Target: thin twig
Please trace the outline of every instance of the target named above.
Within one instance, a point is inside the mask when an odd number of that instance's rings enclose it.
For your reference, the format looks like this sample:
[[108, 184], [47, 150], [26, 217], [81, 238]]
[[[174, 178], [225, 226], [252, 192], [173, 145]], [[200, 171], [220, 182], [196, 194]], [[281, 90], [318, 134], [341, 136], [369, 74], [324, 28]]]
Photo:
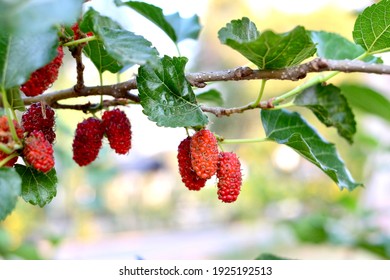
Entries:
[[256, 105], [255, 106], [252, 102], [244, 106], [230, 108], [216, 107], [211, 107], [203, 105], [201, 106], [200, 107], [203, 112], [206, 112], [211, 113], [218, 117], [225, 116], [229, 116], [233, 114], [242, 113], [248, 110], [259, 108], [262, 109], [271, 109], [275, 107], [272, 103], [273, 99], [272, 97], [271, 99], [266, 101], [262, 101]]
[[135, 79], [126, 82], [113, 85], [86, 87], [81, 88], [77, 93], [74, 88], [71, 88], [59, 91], [49, 93], [33, 97], [27, 97], [23, 99], [25, 104], [28, 105], [33, 103], [45, 101], [50, 106], [51, 106], [58, 101], [77, 97], [96, 96], [104, 95], [109, 96], [116, 98], [124, 98], [132, 101], [139, 104], [139, 97], [129, 92], [131, 89], [135, 89], [136, 87]]
[[80, 44], [76, 46], [71, 48], [70, 49], [72, 55], [76, 61], [77, 78], [77, 82], [75, 86], [74, 87], [75, 92], [79, 92], [85, 87], [84, 82], [84, 74], [83, 76], [84, 68], [85, 68], [82, 61], [82, 50], [84, 46], [84, 44]]
[[[317, 72], [336, 71], [348, 73], [353, 72], [381, 74], [390, 74], [390, 65], [373, 64], [355, 60], [331, 60], [320, 58], [316, 58], [311, 61], [300, 65], [282, 69], [268, 70], [255, 70], [248, 67], [240, 67], [232, 69], [218, 71], [191, 73], [186, 74], [187, 79], [194, 87], [205, 87], [208, 82], [225, 81], [259, 80], [259, 79], [268, 80], [272, 79], [296, 81], [305, 77], [309, 73]], [[76, 87], [49, 93], [34, 97], [27, 97], [23, 98], [24, 103], [27, 105], [37, 102], [45, 102], [50, 106], [57, 108], [62, 108], [80, 110], [93, 110], [94, 104], [68, 105], [61, 104], [57, 101], [84, 96], [110, 96], [116, 99], [126, 99], [136, 103], [140, 102], [139, 96], [131, 93], [130, 90], [137, 89], [137, 84], [135, 76], [126, 82], [110, 85], [86, 87], [82, 78], [82, 63], [80, 59], [78, 63], [78, 75]], [[213, 113], [217, 116], [228, 116], [235, 113], [241, 113], [247, 110], [256, 108], [269, 109], [273, 108], [272, 100], [260, 102], [257, 106], [253, 106], [253, 103], [241, 107], [229, 108], [201, 106], [201, 109], [205, 112]], [[111, 101], [105, 104], [114, 104], [115, 102]], [[78, 53], [75, 58], [78, 59]]]
[[95, 110], [99, 110], [103, 108], [107, 108], [113, 106], [124, 106], [130, 103], [128, 99], [115, 99], [113, 100], [105, 100], [104, 99], [103, 104], [97, 103], [96, 104], [89, 102], [82, 104], [63, 104], [56, 102], [53, 103], [51, 107], [53, 108], [60, 109], [64, 109], [79, 110], [85, 112], [94, 112]]

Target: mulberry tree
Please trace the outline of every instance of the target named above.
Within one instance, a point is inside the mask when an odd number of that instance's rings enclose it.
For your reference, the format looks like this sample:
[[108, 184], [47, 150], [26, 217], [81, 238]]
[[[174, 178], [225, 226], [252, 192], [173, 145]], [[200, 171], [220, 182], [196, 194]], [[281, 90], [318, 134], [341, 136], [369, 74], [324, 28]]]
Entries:
[[[172, 57], [162, 53], [143, 36], [123, 27], [112, 18], [103, 15], [92, 8], [83, 10], [84, 0], [49, 0], [42, 6], [39, 1], [28, 1], [23, 7], [9, 1], [0, 3], [0, 88], [1, 95], [0, 140], [0, 220], [5, 219], [15, 208], [18, 196], [28, 203], [42, 207], [51, 202], [56, 195], [57, 182], [64, 178], [57, 178], [53, 148], [62, 139], [55, 139], [55, 111], [60, 110], [78, 110], [87, 114], [84, 121], [74, 125], [73, 159], [81, 168], [95, 161], [106, 137], [113, 152], [124, 155], [131, 153], [131, 122], [122, 109], [139, 104], [150, 121], [161, 127], [183, 128], [188, 136], [178, 147], [177, 170], [188, 190], [201, 191], [207, 180], [215, 174], [218, 178], [216, 195], [224, 202], [234, 202], [245, 185], [242, 179], [239, 155], [223, 149], [224, 144], [272, 141], [289, 147], [320, 169], [342, 189], [352, 190], [364, 184], [356, 181], [333, 144], [324, 139], [319, 133], [295, 108], [302, 107], [309, 109], [322, 124], [336, 129], [340, 137], [353, 144], [357, 124], [353, 112], [354, 107], [368, 109], [362, 102], [354, 102], [354, 97], [377, 100], [377, 108], [368, 110], [390, 110], [390, 102], [380, 93], [362, 85], [342, 86], [332, 83], [332, 78], [342, 73], [390, 74], [390, 65], [383, 64], [380, 54], [390, 52], [390, 0], [383, 0], [364, 9], [356, 18], [351, 41], [338, 34], [319, 30], [309, 30], [302, 26], [292, 27], [290, 31], [283, 33], [260, 29], [249, 17], [232, 19], [219, 29], [217, 36], [221, 44], [238, 52], [247, 60], [247, 65], [231, 69], [217, 69], [213, 71], [187, 72], [188, 58], [180, 55]], [[180, 53], [179, 43], [186, 39], [197, 40], [202, 31], [198, 15], [183, 19], [178, 13], [167, 15], [160, 8], [144, 2], [112, 0], [118, 8], [132, 9], [159, 27], [176, 46]], [[210, 115], [222, 118], [257, 110], [266, 137], [251, 139], [228, 139], [210, 127]], [[250, 80], [261, 80], [258, 95], [252, 102], [235, 107], [215, 106], [208, 101], [220, 100], [223, 93], [213, 89], [198, 93], [197, 89], [208, 87], [209, 83], [232, 81], [244, 83]], [[84, 83], [84, 61], [91, 60], [100, 75], [106, 72], [121, 73], [130, 67], [137, 66], [137, 75], [128, 80], [114, 84], [88, 85]], [[75, 61], [76, 68], [73, 87], [55, 91], [48, 90], [58, 77], [65, 51], [70, 53]], [[288, 80], [294, 85], [293, 89], [267, 99], [263, 96], [269, 80]], [[81, 103], [77, 97], [99, 96], [101, 101]], [[310, 79], [302, 80], [308, 73], [316, 73]], [[67, 99], [74, 99], [79, 102], [63, 103]]]

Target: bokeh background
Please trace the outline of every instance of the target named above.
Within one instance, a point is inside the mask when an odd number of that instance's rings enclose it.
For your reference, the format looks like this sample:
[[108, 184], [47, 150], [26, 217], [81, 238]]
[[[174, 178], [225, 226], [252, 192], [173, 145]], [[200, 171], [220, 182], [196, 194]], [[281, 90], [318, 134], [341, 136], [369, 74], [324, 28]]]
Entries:
[[[80, 168], [72, 160], [71, 147], [76, 124], [89, 116], [79, 112], [64, 110], [57, 110], [56, 167], [59, 179], [57, 196], [43, 209], [20, 200], [15, 211], [4, 221], [0, 223], [0, 258], [13, 259], [253, 259], [265, 252], [292, 259], [390, 259], [390, 123], [354, 109], [358, 129], [353, 146], [338, 137], [335, 129], [323, 127], [308, 110], [296, 108], [327, 139], [336, 144], [341, 155], [357, 181], [364, 182], [365, 186], [352, 192], [342, 191], [321, 171], [288, 148], [272, 143], [225, 145], [223, 149], [234, 151], [240, 156], [244, 175], [242, 191], [237, 202], [223, 205], [217, 198], [214, 177], [201, 192], [189, 192], [180, 181], [176, 160], [177, 146], [187, 135], [184, 129], [160, 128], [146, 118], [138, 104], [125, 109], [132, 123], [133, 137], [133, 148], [127, 156], [118, 156], [109, 149], [106, 142], [97, 160], [87, 167]], [[187, 71], [203, 71], [227, 69], [249, 64], [241, 55], [219, 42], [216, 32], [231, 20], [246, 16], [256, 23], [259, 30], [271, 29], [278, 33], [289, 31], [297, 25], [303, 25], [308, 29], [336, 32], [352, 40], [352, 30], [357, 13], [373, 2], [364, 0], [342, 1], [333, 0], [311, 1], [274, 0], [270, 1], [240, 0], [235, 1], [221, 0], [159, 1], [146, 1], [162, 8], [165, 14], [179, 12], [183, 18], [198, 14], [203, 27], [199, 41], [184, 40], [179, 46], [182, 55], [189, 58]], [[163, 32], [139, 15], [126, 8], [117, 8], [108, 0], [93, 0], [87, 4], [103, 14], [111, 16], [125, 27], [146, 37], [163, 55], [178, 56], [176, 49]], [[220, 118], [211, 117], [211, 130], [227, 138], [251, 138], [264, 136], [258, 111], [249, 111], [244, 114]], [[222, 92], [226, 107], [245, 105], [256, 97], [261, 81], [211, 83], [206, 89], [215, 88]], [[336, 84], [356, 82], [368, 85], [390, 97], [389, 76], [350, 74], [342, 74], [330, 81]], [[49, 91], [71, 87], [75, 82], [75, 64], [67, 50], [59, 79]], [[287, 81], [268, 81], [264, 98], [280, 94], [294, 87], [295, 83]], [[99, 74], [86, 58], [85, 80], [87, 85], [99, 85]], [[132, 77], [137, 69], [129, 69], [120, 75], [103, 74], [104, 83], [109, 84]], [[384, 63], [390, 64], [389, 56], [383, 55]], [[66, 102], [86, 102], [86, 98]]]

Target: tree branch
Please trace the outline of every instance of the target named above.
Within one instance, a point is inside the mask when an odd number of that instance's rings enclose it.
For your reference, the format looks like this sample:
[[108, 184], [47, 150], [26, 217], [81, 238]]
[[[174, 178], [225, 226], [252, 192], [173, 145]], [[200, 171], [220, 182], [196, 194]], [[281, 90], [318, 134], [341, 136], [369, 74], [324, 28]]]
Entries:
[[84, 66], [82, 60], [82, 51], [84, 44], [81, 44], [74, 47], [70, 48], [71, 53], [73, 57], [76, 61], [77, 78], [77, 82], [75, 86], [74, 87], [75, 91], [78, 92], [83, 88], [85, 87], [84, 82], [84, 76], [83, 74], [84, 70]]
[[45, 101], [49, 106], [51, 106], [58, 101], [77, 97], [98, 96], [103, 95], [107, 96], [111, 96], [117, 99], [120, 98], [124, 98], [132, 101], [139, 104], [139, 97], [129, 92], [132, 89], [137, 89], [135, 78], [125, 82], [112, 85], [100, 86], [88, 87], [84, 87], [80, 89], [76, 92], [75, 87], [59, 91], [49, 93], [33, 97], [29, 97], [23, 98], [24, 104], [28, 105], [33, 103]]
[[[348, 73], [353, 72], [383, 74], [390, 74], [390, 65], [373, 64], [352, 60], [331, 60], [320, 58], [316, 58], [311, 61], [300, 65], [282, 69], [270, 70], [255, 70], [248, 67], [240, 67], [232, 69], [217, 71], [190, 73], [186, 74], [186, 78], [193, 86], [202, 88], [206, 86], [208, 82], [223, 81], [257, 80], [262, 79], [267, 80], [272, 79], [296, 81], [303, 78], [309, 73], [331, 71], [338, 71]], [[82, 73], [79, 63], [82, 64], [81, 59], [78, 63], [78, 77], [76, 87], [49, 93], [34, 97], [27, 97], [23, 98], [24, 103], [27, 105], [37, 102], [44, 102], [54, 108], [58, 108], [80, 110], [86, 111], [96, 109], [96, 104], [89, 103], [78, 105], [67, 105], [58, 103], [58, 101], [72, 98], [103, 95], [112, 97], [119, 101], [105, 101], [104, 106], [122, 105], [127, 103], [123, 100], [129, 100], [135, 103], [141, 102], [138, 96], [129, 92], [130, 90], [137, 89], [137, 85], [135, 77], [125, 82], [111, 85], [86, 87], [81, 77]], [[241, 113], [246, 110], [257, 108], [261, 108], [266, 109], [273, 108], [272, 100], [264, 101], [254, 107], [252, 103], [241, 107], [231, 108], [200, 106], [203, 111], [212, 113], [217, 116], [228, 115], [235, 113]]]
[[259, 104], [255, 105], [252, 103], [250, 103], [244, 106], [238, 107], [229, 108], [217, 107], [211, 107], [203, 105], [201, 106], [200, 107], [203, 112], [206, 112], [211, 113], [218, 117], [225, 116], [229, 116], [233, 114], [239, 113], [243, 113], [244, 111], [253, 109], [257, 108], [264, 109], [271, 109], [275, 107], [272, 103], [272, 102], [274, 98], [269, 99], [271, 100], [265, 101], [261, 101]]
[[84, 112], [91, 112], [99, 110], [103, 108], [107, 108], [111, 106], [124, 106], [128, 104], [129, 104], [129, 100], [121, 98], [121, 99], [108, 100], [104, 100], [102, 104], [98, 103], [94, 104], [95, 103], [88, 102], [84, 104], [61, 104], [57, 102], [54, 102], [51, 107], [53, 108], [60, 109], [65, 109], [80, 110]]
[[310, 62], [288, 68], [272, 70], [253, 70], [247, 67], [239, 67], [235, 69], [231, 69], [227, 70], [210, 72], [203, 72], [187, 74], [187, 78], [192, 85], [201, 87], [205, 86], [207, 82], [224, 81], [252, 80], [263, 79], [289, 80], [294, 81], [305, 78], [308, 73], [316, 72], [337, 71], [349, 73], [350, 72], [355, 72], [381, 74], [390, 74], [390, 66], [388, 65], [366, 63], [362, 61], [354, 60], [329, 60], [321, 58], [317, 58], [310, 61]]

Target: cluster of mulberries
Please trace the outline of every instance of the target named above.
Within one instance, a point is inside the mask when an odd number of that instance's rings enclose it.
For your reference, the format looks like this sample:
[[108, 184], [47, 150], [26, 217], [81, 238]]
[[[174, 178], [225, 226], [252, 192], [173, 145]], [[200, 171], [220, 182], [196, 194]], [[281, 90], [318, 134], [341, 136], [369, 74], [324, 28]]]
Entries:
[[22, 156], [26, 163], [37, 170], [45, 173], [51, 170], [54, 166], [54, 159], [52, 143], [46, 138], [44, 133], [37, 125], [34, 130], [32, 124], [34, 121], [28, 119], [28, 115], [32, 117], [30, 109], [22, 115], [27, 123], [28, 130], [26, 129], [15, 120], [13, 122], [18, 140], [16, 142], [12, 134], [7, 116], [0, 116], [0, 143], [8, 149], [7, 153], [4, 150], [0, 151], [0, 161], [4, 160], [9, 157], [10, 159], [1, 166], [11, 167], [15, 164], [19, 156]]
[[217, 140], [213, 133], [207, 129], [203, 129], [181, 141], [178, 147], [178, 152], [177, 156], [180, 175], [185, 186], [190, 190], [200, 190], [205, 184], [207, 180], [216, 175], [218, 182], [217, 186], [218, 190], [218, 198], [222, 201], [228, 203], [236, 201], [241, 189], [242, 180], [241, 167], [240, 162], [236, 154], [232, 152], [219, 152]]
[[49, 63], [33, 72], [30, 77], [29, 80], [20, 87], [21, 91], [27, 96], [36, 96], [41, 94], [49, 88], [56, 80], [58, 76], [60, 65], [61, 67], [64, 54], [62, 46], [57, 47], [57, 56]]
[[75, 135], [72, 146], [73, 150], [73, 158], [76, 163], [81, 166], [86, 166], [96, 159], [102, 146], [103, 136], [107, 137], [110, 147], [118, 154], [127, 154], [131, 148], [131, 139], [132, 135], [131, 130], [131, 125], [129, 120], [124, 112], [117, 109], [104, 112], [101, 120], [95, 117], [91, 117], [78, 124], [75, 133]]
[[[52, 145], [56, 137], [54, 129], [55, 121], [53, 109], [39, 102], [31, 105], [27, 111], [22, 115], [21, 126], [14, 120], [14, 125], [17, 131], [19, 126], [22, 130], [21, 134], [16, 133], [21, 140], [22, 146], [19, 151], [13, 150], [14, 155], [21, 155], [24, 158], [25, 162], [41, 172], [49, 172], [54, 166], [53, 148]], [[45, 91], [57, 80], [60, 66], [61, 67], [64, 55], [62, 46], [57, 47], [57, 55], [51, 62], [33, 72], [30, 76], [29, 80], [20, 86], [20, 90], [27, 96], [36, 96], [41, 94]], [[17, 160], [16, 156], [5, 164], [5, 166], [13, 166]], [[10, 156], [0, 150], [0, 159]]]
[[25, 161], [37, 170], [45, 173], [51, 170], [54, 166], [54, 158], [53, 143], [56, 137], [55, 130], [55, 111], [49, 106], [39, 102], [33, 104], [23, 113], [21, 121], [22, 126], [26, 134], [25, 136], [24, 147], [22, 153]]
[[[18, 147], [19, 151], [13, 148], [13, 138], [9, 130], [7, 117], [1, 117], [0, 129], [1, 135], [0, 142], [5, 146], [0, 152], [0, 161], [10, 156], [10, 159], [3, 166], [13, 166], [17, 160], [17, 156], [22, 156], [27, 164], [42, 172], [47, 172], [54, 167], [53, 149], [52, 145], [55, 140], [56, 136], [54, 128], [55, 122], [55, 112], [46, 104], [36, 103], [31, 105], [22, 117], [21, 126], [14, 120], [14, 125], [23, 148]], [[33, 72], [30, 76], [29, 80], [20, 86], [20, 90], [27, 96], [36, 96], [41, 94], [45, 91], [55, 82], [58, 77], [59, 69], [62, 64], [64, 53], [62, 46], [57, 47], [57, 55], [51, 62]], [[81, 146], [80, 141], [91, 145], [88, 151], [97, 150], [86, 155], [88, 159], [96, 157], [101, 145], [97, 139], [102, 138], [104, 131], [100, 126], [96, 130], [97, 136], [92, 128], [97, 127], [96, 121], [88, 121], [80, 126], [79, 130], [74, 146], [76, 152]], [[79, 39], [81, 33], [77, 23], [70, 28], [73, 30], [75, 40]], [[73, 157], [81, 165], [85, 165], [89, 163], [84, 157], [78, 154]], [[10, 151], [16, 155], [14, 158], [2, 150]], [[93, 34], [85, 34], [89, 36]], [[99, 125], [102, 121], [98, 121]], [[82, 133], [86, 131], [86, 135]]]

